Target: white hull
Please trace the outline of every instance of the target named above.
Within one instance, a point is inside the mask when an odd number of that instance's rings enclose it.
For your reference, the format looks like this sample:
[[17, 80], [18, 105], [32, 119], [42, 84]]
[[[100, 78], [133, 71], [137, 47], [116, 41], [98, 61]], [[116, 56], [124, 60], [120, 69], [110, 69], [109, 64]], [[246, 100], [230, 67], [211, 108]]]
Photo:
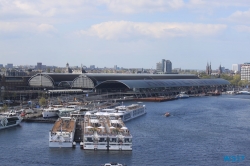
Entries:
[[46, 111], [42, 112], [43, 119], [44, 118], [57, 117], [58, 117], [58, 112], [53, 112]]
[[0, 125], [0, 130], [9, 128], [14, 127], [20, 124], [22, 120], [21, 116], [20, 118], [19, 116], [19, 120], [16, 120], [16, 123], [11, 125], [4, 126]]
[[20, 122], [18, 123], [13, 125], [5, 126], [0, 126], [0, 130], [8, 128], [14, 127], [20, 124]]
[[76, 122], [77, 121], [73, 118], [59, 118], [55, 123], [52, 129], [49, 133], [49, 147], [73, 147], [75, 130]]
[[[107, 150], [107, 144], [95, 144], [86, 142], [84, 146], [84, 149], [87, 150]], [[129, 151], [132, 151], [132, 144], [125, 144], [121, 145], [117, 144], [109, 144], [110, 148], [109, 146], [109, 150], [116, 150], [127, 151], [125, 150]], [[92, 144], [90, 145], [87, 144]]]
[[[134, 110], [130, 112], [124, 114], [122, 118], [123, 122], [125, 122], [138, 117], [143, 115], [147, 113], [146, 112], [145, 107], [141, 107], [141, 108]], [[139, 112], [136, 112], [137, 111]]]
[[73, 147], [73, 142], [49, 142], [49, 147]]

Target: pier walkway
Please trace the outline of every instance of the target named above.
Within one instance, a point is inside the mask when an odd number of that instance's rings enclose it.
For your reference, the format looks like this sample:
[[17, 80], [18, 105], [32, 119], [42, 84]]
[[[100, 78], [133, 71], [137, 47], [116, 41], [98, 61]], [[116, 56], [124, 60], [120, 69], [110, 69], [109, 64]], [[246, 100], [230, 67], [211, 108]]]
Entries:
[[84, 118], [78, 118], [76, 124], [75, 134], [74, 138], [74, 142], [79, 143], [83, 140], [83, 134], [84, 126], [83, 128], [84, 124]]

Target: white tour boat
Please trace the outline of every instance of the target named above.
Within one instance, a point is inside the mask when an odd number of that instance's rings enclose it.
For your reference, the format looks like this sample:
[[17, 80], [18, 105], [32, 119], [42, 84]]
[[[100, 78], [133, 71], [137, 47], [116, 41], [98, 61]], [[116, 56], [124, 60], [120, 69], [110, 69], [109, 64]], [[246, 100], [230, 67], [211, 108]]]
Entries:
[[62, 108], [62, 105], [52, 105], [54, 106], [50, 106], [47, 108], [43, 109], [42, 115], [43, 117], [44, 118], [57, 117], [60, 109]]
[[181, 99], [185, 98], [189, 98], [189, 95], [187, 94], [184, 93], [186, 92], [182, 92], [176, 96], [176, 98]]
[[62, 118], [58, 118], [58, 119], [55, 123], [52, 129], [49, 133], [49, 147], [72, 147], [75, 145], [74, 138], [76, 124], [76, 120], [77, 119], [68, 117], [64, 117]]
[[10, 116], [0, 115], [0, 130], [3, 129], [12, 127], [16, 126], [20, 124], [23, 118], [20, 116]]
[[124, 105], [118, 106], [112, 109], [107, 109], [97, 110], [99, 111], [93, 114], [100, 115], [105, 115], [116, 116], [120, 117], [123, 122], [133, 119], [142, 115], [146, 114], [146, 109], [145, 105], [141, 105], [141, 102], [137, 103], [139, 104], [133, 104], [126, 106]]
[[84, 141], [79, 144], [86, 150], [122, 150], [131, 151], [132, 149], [132, 136], [127, 128], [121, 119], [113, 116], [105, 115], [92, 115], [92, 114], [88, 112], [85, 114], [84, 129], [84, 136], [83, 140]]
[[68, 105], [68, 106], [60, 108], [58, 111], [59, 111], [58, 114], [59, 117], [69, 117], [71, 112], [76, 111], [78, 108], [77, 109], [78, 105]]

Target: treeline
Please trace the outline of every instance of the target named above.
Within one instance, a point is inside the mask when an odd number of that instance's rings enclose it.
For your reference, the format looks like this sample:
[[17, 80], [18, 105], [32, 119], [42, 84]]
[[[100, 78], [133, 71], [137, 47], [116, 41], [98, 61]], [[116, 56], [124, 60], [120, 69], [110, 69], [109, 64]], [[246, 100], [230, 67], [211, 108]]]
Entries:
[[199, 76], [199, 77], [204, 79], [213, 78], [221, 78], [226, 80], [230, 82], [231, 84], [232, 85], [236, 87], [240, 86], [241, 87], [245, 87], [250, 85], [250, 82], [247, 80], [241, 80], [241, 78], [240, 74], [238, 74], [231, 76], [226, 74], [222, 74], [218, 76], [211, 76], [206, 74], [202, 74], [200, 75]]

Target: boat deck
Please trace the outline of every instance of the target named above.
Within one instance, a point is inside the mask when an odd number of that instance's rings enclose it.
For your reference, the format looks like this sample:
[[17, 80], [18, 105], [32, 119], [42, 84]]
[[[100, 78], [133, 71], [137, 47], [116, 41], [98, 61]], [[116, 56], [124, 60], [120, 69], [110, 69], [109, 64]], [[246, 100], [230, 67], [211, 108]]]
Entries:
[[121, 119], [110, 119], [110, 117], [108, 116], [95, 116], [95, 118], [91, 118], [91, 116], [85, 116], [84, 126], [84, 130], [83, 131], [85, 136], [89, 135], [93, 135], [96, 131], [98, 135], [102, 136], [106, 135], [107, 136], [115, 136], [118, 134], [120, 134], [124, 136], [131, 136], [128, 129], [127, 129], [125, 125]]
[[65, 119], [59, 118], [55, 123], [52, 129], [52, 133], [61, 132], [59, 131], [68, 132], [72, 132], [74, 130], [76, 121], [73, 119]]

